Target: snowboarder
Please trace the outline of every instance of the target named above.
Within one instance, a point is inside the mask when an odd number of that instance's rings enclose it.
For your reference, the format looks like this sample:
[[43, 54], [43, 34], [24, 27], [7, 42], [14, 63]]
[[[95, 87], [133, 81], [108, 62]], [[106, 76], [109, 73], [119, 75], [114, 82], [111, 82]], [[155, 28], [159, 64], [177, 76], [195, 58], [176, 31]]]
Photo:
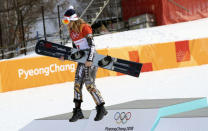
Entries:
[[[64, 17], [62, 21], [65, 25], [67, 25], [72, 42], [73, 48], [76, 48], [80, 50], [89, 49], [90, 51], [87, 60], [85, 64], [78, 63], [75, 75], [74, 92], [74, 99], [75, 107], [73, 110], [73, 114], [72, 118], [69, 119], [70, 122], [74, 122], [80, 119], [84, 118], [81, 108], [81, 103], [83, 102], [82, 97], [82, 91], [83, 85], [84, 83], [86, 87], [89, 92], [92, 96], [96, 104], [96, 107], [97, 113], [94, 119], [96, 121], [97, 121], [101, 120], [106, 114], [107, 116], [107, 112], [104, 106], [105, 103], [99, 91], [96, 87], [95, 82], [97, 67], [93, 66], [92, 67], [92, 63], [95, 51], [95, 45], [93, 40], [92, 31], [92, 30], [89, 24], [88, 24], [82, 19], [78, 17], [73, 7], [71, 5], [68, 10], [64, 13]], [[60, 59], [64, 59], [62, 56]]]

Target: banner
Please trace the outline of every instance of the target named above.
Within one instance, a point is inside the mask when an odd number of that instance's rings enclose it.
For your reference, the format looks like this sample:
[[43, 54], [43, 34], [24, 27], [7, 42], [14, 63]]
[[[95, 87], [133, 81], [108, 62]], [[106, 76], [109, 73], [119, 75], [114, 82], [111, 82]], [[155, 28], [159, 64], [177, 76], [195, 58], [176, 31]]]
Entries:
[[164, 25], [188, 21], [195, 20], [208, 17], [208, 1], [206, 0], [129, 0], [122, 0], [122, 14], [124, 21], [128, 21], [129, 18], [138, 16], [147, 13], [155, 15], [156, 19], [157, 25]]
[[175, 23], [184, 22], [188, 21], [195, 20], [208, 17], [208, 1], [206, 0], [161, 0], [163, 1], [162, 8], [162, 17], [163, 19], [160, 24], [161, 25], [171, 24]]
[[[162, 43], [158, 43], [146, 45], [131, 46], [125, 47], [104, 49], [98, 50], [98, 53], [105, 55], [108, 55], [119, 58], [133, 61], [143, 63], [143, 66], [141, 72], [146, 72], [166, 69], [183, 67], [200, 65], [204, 64], [208, 64], [208, 37], [203, 39], [199, 39]], [[74, 81], [74, 77], [76, 68], [76, 63], [69, 61], [61, 61], [56, 58], [54, 58], [43, 56], [33, 57], [21, 59], [16, 59], [4, 61], [0, 61], [0, 92], [12, 91], [16, 90], [43, 86], [47, 85]], [[97, 74], [97, 78], [105, 77], [110, 76], [119, 76], [123, 74], [99, 68]]]
[[18, 59], [3, 61], [0, 62], [0, 70], [1, 68], [0, 75], [1, 80], [0, 78], [1, 83], [0, 88], [0, 92], [12, 91], [15, 90], [41, 86], [58, 83], [62, 83], [68, 81], [73, 81], [74, 79], [74, 73], [76, 68], [76, 64], [72, 62], [68, 61], [63, 62], [57, 59], [48, 57], [32, 57], [30, 58]]

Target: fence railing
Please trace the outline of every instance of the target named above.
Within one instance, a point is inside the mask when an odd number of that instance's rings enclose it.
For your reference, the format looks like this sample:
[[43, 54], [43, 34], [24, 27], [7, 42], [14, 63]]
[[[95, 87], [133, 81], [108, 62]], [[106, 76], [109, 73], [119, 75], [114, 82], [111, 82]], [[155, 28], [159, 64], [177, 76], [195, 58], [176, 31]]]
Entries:
[[[36, 24], [41, 22], [42, 20], [42, 25], [43, 35], [39, 35], [38, 32], [34, 38], [32, 38], [26, 39], [25, 36], [26, 32], [23, 30], [25, 29], [24, 20], [23, 21], [22, 16], [21, 12], [20, 15], [21, 19], [18, 19], [18, 23], [21, 23], [21, 30], [20, 30], [23, 35], [20, 42], [15, 43], [8, 46], [8, 44], [4, 42], [3, 44], [3, 40], [4, 41], [2, 36], [4, 35], [2, 33], [4, 29], [6, 30], [12, 27], [7, 26], [9, 27], [0, 28], [0, 37], [1, 41], [0, 46], [0, 59], [7, 59], [15, 57], [22, 54], [27, 55], [28, 52], [34, 51], [35, 45], [38, 40], [43, 39], [47, 40], [48, 38], [50, 41], [57, 42], [63, 44], [67, 43], [69, 39], [69, 38], [66, 37], [62, 31], [64, 30], [61, 29], [61, 21], [60, 23], [61, 18], [59, 5], [58, 4], [56, 14], [52, 16], [46, 15], [45, 10], [43, 6], [41, 8], [42, 17], [38, 17], [36, 20]], [[47, 30], [48, 28], [52, 28], [51, 27], [47, 27], [48, 21], [53, 19], [57, 23], [53, 25], [58, 25], [57, 27], [53, 27], [55, 29], [54, 33], [48, 33]], [[3, 23], [1, 23], [0, 26], [1, 27]]]
[[[26, 43], [30, 43], [30, 45], [25, 47], [22, 47], [18, 46], [23, 44], [16, 45], [13, 45], [9, 47], [5, 48], [0, 48], [0, 59], [7, 59], [19, 56], [20, 55], [27, 55], [29, 53], [34, 51], [35, 50], [35, 46], [38, 41], [39, 40], [44, 39], [44, 36], [36, 38], [34, 38], [27, 41], [26, 42]], [[62, 39], [54, 37], [53, 36], [52, 34], [49, 34], [45, 36], [49, 39], [50, 39], [50, 41], [57, 43], [62, 43], [64, 46], [67, 42], [68, 44], [71, 40], [68, 38], [62, 38]]]

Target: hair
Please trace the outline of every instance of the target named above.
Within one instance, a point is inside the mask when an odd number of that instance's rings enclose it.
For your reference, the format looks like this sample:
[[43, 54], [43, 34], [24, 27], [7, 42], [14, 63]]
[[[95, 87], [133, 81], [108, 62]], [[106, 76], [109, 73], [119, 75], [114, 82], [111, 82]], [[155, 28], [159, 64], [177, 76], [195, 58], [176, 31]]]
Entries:
[[74, 21], [69, 21], [72, 23], [68, 25], [68, 29], [69, 31], [72, 30], [78, 33], [80, 33], [81, 29], [81, 25], [84, 24], [89, 24], [82, 19], [80, 17], [78, 20]]

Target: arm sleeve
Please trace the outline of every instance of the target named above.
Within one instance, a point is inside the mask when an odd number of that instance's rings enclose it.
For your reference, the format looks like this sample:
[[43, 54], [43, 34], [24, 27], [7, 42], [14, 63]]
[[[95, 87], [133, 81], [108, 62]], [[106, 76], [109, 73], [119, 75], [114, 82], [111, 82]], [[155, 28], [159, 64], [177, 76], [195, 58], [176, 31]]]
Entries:
[[88, 45], [90, 48], [90, 50], [88, 56], [87, 61], [93, 61], [94, 56], [95, 52], [95, 46], [92, 34], [92, 28], [88, 25], [86, 24], [83, 28], [82, 30], [83, 34], [87, 40], [88, 44]]
[[87, 61], [93, 61], [94, 56], [95, 52], [95, 46], [94, 41], [92, 35], [93, 34], [88, 34], [86, 37], [88, 44], [90, 48], [90, 50], [88, 56]]

